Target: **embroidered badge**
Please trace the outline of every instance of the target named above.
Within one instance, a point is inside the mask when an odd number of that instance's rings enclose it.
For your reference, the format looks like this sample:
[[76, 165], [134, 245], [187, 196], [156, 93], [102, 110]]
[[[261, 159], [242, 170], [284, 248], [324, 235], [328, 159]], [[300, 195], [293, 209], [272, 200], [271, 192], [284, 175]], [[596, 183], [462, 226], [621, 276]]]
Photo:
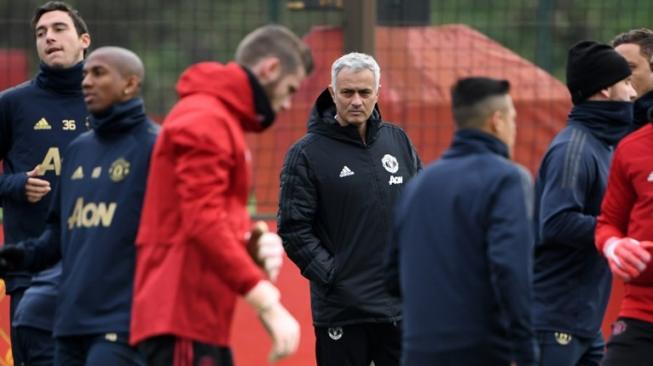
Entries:
[[612, 335], [614, 336], [619, 335], [623, 333], [627, 330], [627, 325], [623, 320], [619, 320], [615, 322], [612, 327]]
[[397, 172], [399, 168], [399, 165], [397, 159], [393, 156], [389, 154], [385, 154], [382, 159], [382, 164], [385, 169], [390, 173], [393, 174]]
[[342, 338], [344, 332], [343, 331], [342, 327], [337, 327], [333, 328], [328, 328], [328, 333], [329, 337], [333, 340], [338, 340]]
[[557, 343], [564, 346], [568, 345], [572, 340], [572, 335], [567, 333], [557, 332], [555, 332], [554, 335]]

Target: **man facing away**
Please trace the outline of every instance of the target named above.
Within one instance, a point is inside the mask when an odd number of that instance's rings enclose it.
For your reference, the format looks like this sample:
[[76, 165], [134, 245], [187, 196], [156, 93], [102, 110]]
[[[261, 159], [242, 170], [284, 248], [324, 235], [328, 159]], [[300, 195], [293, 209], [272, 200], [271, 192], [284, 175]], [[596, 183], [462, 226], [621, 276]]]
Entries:
[[[31, 25], [35, 36], [37, 52], [40, 60], [39, 72], [34, 79], [3, 92], [0, 96], [0, 158], [3, 162], [3, 173], [0, 177], [0, 198], [3, 210], [3, 226], [6, 243], [16, 244], [20, 241], [39, 236], [46, 226], [46, 219], [52, 196], [49, 192], [55, 188], [57, 179], [61, 172], [62, 154], [69, 142], [87, 130], [85, 123], [87, 113], [81, 90], [83, 59], [90, 42], [90, 35], [86, 24], [77, 11], [62, 1], [49, 1], [35, 10]], [[61, 271], [59, 265], [33, 276], [26, 272], [11, 272], [5, 275], [6, 292], [10, 295], [10, 320], [13, 357], [15, 365], [48, 365], [52, 363], [54, 345], [52, 334], [58, 283]]]
[[574, 105], [569, 115], [566, 127], [556, 135], [544, 156], [536, 178], [535, 215], [534, 221], [536, 238], [534, 284], [534, 323], [541, 351], [541, 366], [599, 365], [603, 355], [604, 343], [600, 328], [610, 293], [611, 277], [607, 263], [595, 249], [594, 231], [607, 181], [608, 172], [614, 147], [632, 128], [633, 111], [632, 102], [636, 95], [630, 81], [631, 73], [627, 61], [610, 46], [583, 40], [569, 49], [567, 65], [567, 84]]
[[[245, 132], [262, 132], [272, 124], [276, 112], [290, 108], [291, 98], [312, 68], [312, 58], [306, 45], [286, 27], [270, 25], [256, 29], [241, 41], [236, 52], [236, 61], [224, 65], [214, 62], [204, 62], [190, 66], [180, 77], [177, 88], [180, 99], [165, 119], [159, 139], [154, 149], [137, 242], [138, 248], [131, 331], [131, 342], [138, 345], [151, 365], [194, 365], [201, 361], [221, 366], [233, 364], [229, 336], [237, 296], [242, 296], [256, 311], [273, 340], [272, 361], [294, 353], [299, 341], [299, 325], [280, 303], [280, 294], [248, 255], [246, 243], [254, 237], [282, 248], [277, 234], [264, 233], [258, 228], [251, 234], [252, 225], [247, 210], [247, 199], [252, 183], [250, 153], [246, 145]], [[263, 257], [263, 267], [271, 278], [279, 267], [270, 263], [280, 261]]]
[[349, 53], [336, 60], [331, 67], [331, 84], [318, 98], [309, 118], [307, 135], [293, 145], [286, 157], [282, 171], [278, 218], [279, 233], [289, 257], [299, 268], [303, 276], [310, 280], [312, 313], [316, 337], [316, 356], [318, 366], [368, 366], [372, 360], [376, 366], [398, 365], [400, 361], [401, 310], [399, 298], [385, 292], [383, 258], [389, 243], [389, 232], [393, 205], [405, 183], [421, 169], [421, 163], [407, 135], [398, 127], [383, 120], [377, 105], [380, 85], [380, 67], [371, 56], [359, 53]]
[[[537, 350], [531, 318], [532, 240], [532, 183], [528, 173], [510, 160], [516, 135], [515, 110], [509, 91], [509, 81], [480, 77], [471, 77], [458, 81], [452, 88], [452, 110], [457, 129], [451, 145], [438, 160], [427, 167], [408, 185], [397, 206], [394, 219], [393, 234], [399, 266], [398, 275], [403, 301], [404, 325], [402, 366], [454, 365], [467, 366], [533, 366], [537, 364]], [[397, 272], [391, 266], [387, 272]]]

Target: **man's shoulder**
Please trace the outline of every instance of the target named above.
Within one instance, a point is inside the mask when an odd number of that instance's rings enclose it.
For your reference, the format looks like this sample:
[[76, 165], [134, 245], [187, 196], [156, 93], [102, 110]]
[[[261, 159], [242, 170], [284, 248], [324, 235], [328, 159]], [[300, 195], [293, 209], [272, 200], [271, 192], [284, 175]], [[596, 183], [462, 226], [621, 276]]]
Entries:
[[393, 122], [383, 120], [380, 124], [380, 130], [382, 133], [395, 134], [403, 137], [408, 138], [408, 136], [402, 127], [401, 127], [397, 124]]
[[619, 144], [618, 149], [623, 149], [641, 144], [641, 143], [650, 144], [651, 139], [653, 136], [653, 124], [647, 123], [642, 127], [626, 136]]
[[15, 100], [16, 98], [20, 98], [30, 94], [34, 92], [36, 87], [32, 80], [29, 80], [22, 83], [9, 88], [4, 90], [0, 92], [0, 102], [11, 100]]
[[339, 143], [338, 140], [326, 137], [314, 132], [308, 132], [298, 140], [291, 145], [291, 150], [307, 150], [312, 148], [316, 146], [316, 144], [323, 143]]
[[596, 138], [587, 130], [579, 126], [567, 126], [557, 133], [551, 142], [545, 154], [547, 156], [561, 154], [565, 154], [572, 151], [575, 155], [583, 155], [594, 149]]

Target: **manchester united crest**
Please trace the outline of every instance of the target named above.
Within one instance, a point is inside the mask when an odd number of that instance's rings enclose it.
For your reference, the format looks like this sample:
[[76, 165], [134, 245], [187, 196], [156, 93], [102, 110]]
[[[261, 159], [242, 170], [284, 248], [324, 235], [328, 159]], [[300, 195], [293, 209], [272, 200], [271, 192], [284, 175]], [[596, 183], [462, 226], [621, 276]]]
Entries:
[[399, 165], [397, 159], [393, 156], [389, 154], [385, 154], [382, 159], [382, 162], [383, 166], [389, 173], [393, 174], [397, 172], [399, 168]]
[[111, 164], [108, 172], [111, 180], [115, 182], [121, 181], [129, 174], [130, 170], [130, 163], [123, 158], [119, 158]]

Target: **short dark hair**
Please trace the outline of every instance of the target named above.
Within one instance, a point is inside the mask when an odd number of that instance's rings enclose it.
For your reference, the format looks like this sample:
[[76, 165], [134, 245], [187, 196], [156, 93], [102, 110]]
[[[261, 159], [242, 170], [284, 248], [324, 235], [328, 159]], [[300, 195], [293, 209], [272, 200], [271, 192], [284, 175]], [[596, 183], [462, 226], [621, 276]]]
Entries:
[[262, 59], [266, 57], [271, 56], [279, 58], [284, 73], [295, 72], [301, 65], [307, 75], [312, 72], [314, 65], [310, 49], [302, 40], [286, 27], [279, 25], [267, 25], [258, 28], [250, 33], [240, 42], [235, 55], [236, 62], [247, 67], [252, 67]]
[[509, 81], [501, 79], [495, 79], [484, 77], [470, 77], [461, 79], [452, 87], [451, 92], [453, 114], [456, 125], [460, 128], [480, 128], [492, 111], [497, 109], [486, 103], [493, 97], [506, 96], [510, 90], [510, 85]]
[[653, 30], [646, 28], [640, 28], [638, 29], [634, 29], [620, 34], [615, 37], [612, 42], [612, 46], [616, 48], [618, 46], [624, 44], [635, 44], [640, 46], [640, 54], [648, 60], [649, 66], [653, 71]]
[[68, 4], [64, 2], [60, 1], [49, 1], [35, 10], [31, 23], [32, 27], [32, 30], [34, 30], [38, 22], [43, 15], [44, 14], [53, 11], [62, 11], [67, 13], [71, 18], [75, 27], [78, 36], [85, 34], [90, 34], [87, 26], [85, 22], [77, 10], [72, 7]]

